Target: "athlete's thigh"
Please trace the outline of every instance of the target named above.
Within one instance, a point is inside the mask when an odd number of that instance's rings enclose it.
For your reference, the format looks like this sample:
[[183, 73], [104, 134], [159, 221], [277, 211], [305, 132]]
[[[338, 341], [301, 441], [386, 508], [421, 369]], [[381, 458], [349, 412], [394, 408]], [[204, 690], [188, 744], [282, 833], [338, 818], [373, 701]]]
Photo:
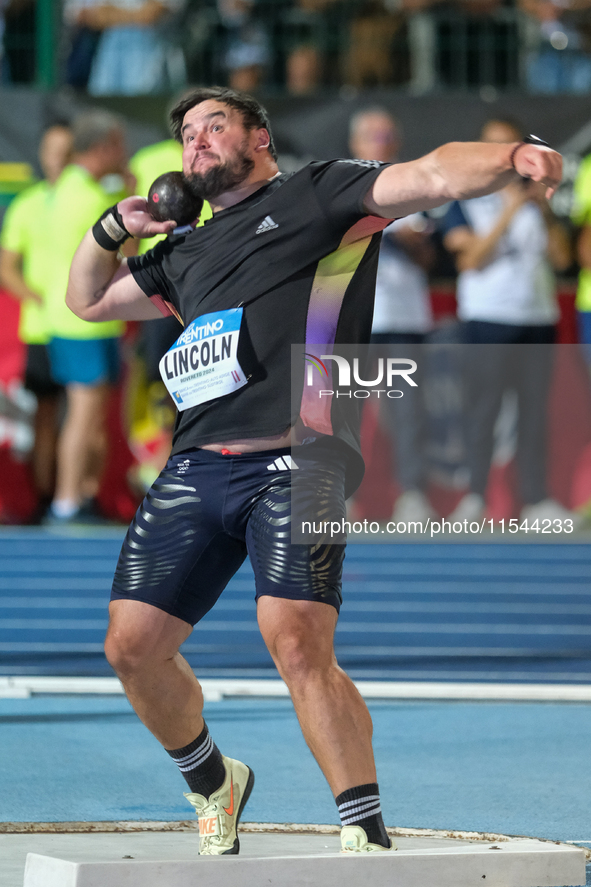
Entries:
[[322, 510], [336, 518], [345, 513], [344, 494], [344, 466], [337, 457], [329, 463], [326, 459], [315, 459], [312, 450], [302, 448], [302, 452], [294, 449], [292, 462], [299, 466], [295, 469], [280, 470], [260, 488], [248, 521], [246, 536], [246, 544], [255, 575], [257, 601], [264, 595], [296, 601], [313, 601], [331, 605], [339, 612], [342, 599], [342, 569], [345, 547], [341, 544], [322, 543], [314, 544], [291, 544], [292, 506], [292, 474], [300, 470], [305, 481], [298, 489], [299, 506], [305, 510], [306, 506], [302, 501], [302, 488], [310, 489], [311, 508], [318, 509], [319, 490], [322, 502]]
[[246, 556], [245, 543], [225, 533], [221, 514], [226, 476], [209, 463], [201, 461], [199, 450], [173, 456], [150, 490], [137, 512], [123, 544], [113, 583], [111, 600], [136, 600], [152, 605], [192, 625], [199, 621], [213, 605]]

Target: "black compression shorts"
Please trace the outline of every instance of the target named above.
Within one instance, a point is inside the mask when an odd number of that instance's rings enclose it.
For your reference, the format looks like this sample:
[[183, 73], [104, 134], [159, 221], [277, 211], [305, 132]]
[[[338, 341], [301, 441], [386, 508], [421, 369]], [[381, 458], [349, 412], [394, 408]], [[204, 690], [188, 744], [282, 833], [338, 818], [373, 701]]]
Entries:
[[294, 462], [304, 469], [314, 495], [322, 487], [325, 506], [331, 514], [344, 515], [344, 461], [337, 450], [329, 461], [315, 457], [313, 445], [240, 455], [225, 455], [197, 448], [172, 456], [139, 508], [125, 538], [113, 582], [111, 600], [129, 599], [145, 602], [194, 625], [209, 611], [248, 553], [256, 579], [256, 600], [263, 594], [293, 600], [321, 601], [340, 609], [344, 544], [291, 544], [291, 476]]

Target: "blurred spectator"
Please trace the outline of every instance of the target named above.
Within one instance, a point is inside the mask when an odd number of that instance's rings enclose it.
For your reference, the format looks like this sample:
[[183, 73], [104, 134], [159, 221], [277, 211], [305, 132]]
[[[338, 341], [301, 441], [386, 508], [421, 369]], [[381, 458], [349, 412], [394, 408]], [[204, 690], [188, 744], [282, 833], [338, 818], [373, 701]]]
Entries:
[[94, 519], [93, 501], [97, 494], [105, 460], [107, 445], [105, 423], [109, 386], [117, 381], [119, 370], [119, 338], [125, 328], [121, 321], [90, 323], [80, 320], [66, 307], [65, 298], [71, 260], [85, 233], [105, 210], [125, 195], [108, 193], [100, 183], [104, 176], [125, 173], [126, 155], [123, 129], [118, 117], [108, 112], [98, 110], [85, 113], [74, 120], [72, 163], [67, 166], [55, 183], [47, 227], [47, 247], [51, 254], [51, 272], [47, 277], [45, 293], [51, 337], [49, 348], [53, 377], [66, 388], [66, 412], [58, 443], [57, 478], [55, 495], [47, 519], [48, 523], [64, 523]]
[[6, 22], [6, 12], [11, 3], [11, 0], [0, 0], [0, 84], [8, 84], [11, 80], [10, 67], [6, 50], [5, 42]]
[[333, 65], [339, 58], [343, 33], [341, 24], [348, 17], [347, 4], [342, 0], [287, 0], [283, 5], [278, 41], [284, 58], [286, 88], [291, 95], [306, 95], [314, 93], [326, 80], [333, 82], [335, 73], [338, 79], [338, 65]]
[[583, 346], [587, 362], [591, 367], [591, 154], [581, 162], [574, 185], [574, 202], [572, 212], [572, 221], [581, 228], [578, 238], [577, 247], [577, 256], [580, 267], [576, 300], [576, 304], [579, 333], [579, 339]]
[[286, 62], [286, 88], [290, 95], [306, 95], [313, 94], [322, 83], [322, 66], [320, 54], [314, 45], [299, 45], [289, 55]]
[[349, 48], [344, 58], [343, 73], [344, 82], [357, 88], [408, 82], [410, 73], [406, 39], [406, 20], [405, 11], [407, 0], [403, 0], [399, 3], [391, 3], [386, 0], [365, 0], [359, 12], [350, 23]]
[[[397, 479], [404, 492], [396, 501], [393, 520], [424, 520], [435, 516], [424, 492], [426, 481], [426, 413], [421, 382], [423, 364], [421, 346], [433, 324], [426, 270], [434, 260], [434, 251], [429, 234], [429, 222], [423, 214], [415, 213], [391, 224], [384, 230], [378, 267], [371, 343], [383, 345], [387, 357], [411, 359], [417, 361], [417, 388], [406, 392], [403, 398], [380, 400], [382, 417], [395, 444]], [[355, 158], [394, 163], [400, 148], [400, 130], [393, 116], [383, 109], [376, 107], [363, 110], [355, 114], [350, 121], [350, 152]]]
[[63, 8], [63, 18], [65, 33], [65, 41], [68, 47], [65, 62], [64, 82], [77, 89], [87, 89], [92, 64], [101, 36], [101, 27], [91, 27], [83, 23], [86, 16], [86, 9], [92, 4], [92, 0], [65, 0]]
[[71, 131], [64, 125], [53, 125], [45, 131], [39, 146], [39, 160], [45, 179], [21, 192], [11, 203], [5, 214], [0, 235], [0, 283], [21, 302], [19, 325], [19, 339], [26, 344], [25, 387], [33, 393], [37, 400], [35, 419], [35, 436], [32, 457], [33, 480], [39, 501], [39, 517], [46, 510], [53, 496], [55, 483], [59, 398], [62, 388], [52, 379], [47, 348], [49, 337], [43, 294], [51, 269], [51, 255], [48, 251], [47, 220], [54, 184], [69, 160], [72, 143]]
[[[555, 283], [547, 256], [564, 269], [570, 264], [570, 247], [566, 233], [551, 213], [543, 195], [545, 187], [520, 179], [493, 195], [452, 203], [443, 221], [446, 245], [456, 256], [459, 273], [457, 289], [458, 315], [464, 325], [464, 342], [484, 348], [468, 348], [465, 353], [466, 431], [467, 458], [470, 475], [470, 491], [459, 503], [449, 520], [480, 520], [485, 513], [485, 493], [493, 454], [494, 428], [506, 389], [517, 391], [518, 421], [516, 458], [523, 519], [537, 520], [573, 517], [564, 507], [549, 497], [546, 484], [547, 401], [549, 392], [558, 309], [555, 296]], [[517, 143], [523, 136], [515, 123], [504, 120], [490, 120], [482, 129], [482, 141]]]
[[3, 7], [5, 20], [4, 41], [4, 66], [5, 82], [16, 84], [34, 83], [36, 74], [36, 47], [35, 43], [36, 21], [36, 0], [9, 0], [3, 4], [3, 0], [0, 0], [0, 19]]
[[[96, 0], [67, 0], [63, 17], [73, 30], [73, 43], [68, 64], [67, 75], [71, 84], [76, 86], [83, 85], [86, 76], [88, 92], [93, 95], [135, 95], [161, 93], [182, 87], [187, 79], [183, 51], [175, 44], [172, 33], [176, 15], [182, 12], [186, 0], [111, 0], [110, 4]], [[94, 37], [98, 31], [100, 36], [97, 42]]]
[[5, 13], [10, 1], [11, 0], [0, 0], [0, 84], [7, 84], [10, 80], [10, 73], [4, 45], [5, 23]]
[[536, 51], [532, 52], [528, 60], [527, 77], [528, 86], [531, 92], [551, 94], [560, 93], [588, 93], [591, 88], [591, 25], [590, 18], [591, 0], [518, 0], [520, 9], [535, 21], [539, 30], [539, 45]]
[[228, 85], [232, 88], [249, 92], [254, 91], [262, 84], [270, 58], [268, 33], [261, 20], [256, 17], [256, 0], [217, 0], [218, 13], [223, 27], [223, 65], [225, 69]]
[[[511, 43], [510, 28], [506, 22], [496, 20], [492, 15], [502, 4], [502, 0], [364, 0], [350, 25], [349, 51], [345, 56], [343, 78], [345, 82], [359, 88], [368, 86], [410, 83], [414, 92], [432, 91], [443, 83], [457, 87], [491, 85], [505, 86], [516, 76], [507, 60], [507, 44]], [[440, 9], [442, 14], [432, 14]]]

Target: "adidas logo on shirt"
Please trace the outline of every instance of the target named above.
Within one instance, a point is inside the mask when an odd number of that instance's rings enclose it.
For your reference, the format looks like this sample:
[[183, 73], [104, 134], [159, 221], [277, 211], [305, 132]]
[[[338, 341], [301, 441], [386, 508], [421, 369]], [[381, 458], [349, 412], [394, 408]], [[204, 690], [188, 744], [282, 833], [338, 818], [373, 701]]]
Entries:
[[297, 465], [290, 455], [286, 455], [281, 457], [276, 458], [271, 464], [267, 465], [267, 470], [273, 471], [278, 470], [291, 470], [298, 469]]
[[278, 224], [274, 222], [270, 215], [267, 215], [260, 224], [254, 234], [258, 234], [278, 228]]

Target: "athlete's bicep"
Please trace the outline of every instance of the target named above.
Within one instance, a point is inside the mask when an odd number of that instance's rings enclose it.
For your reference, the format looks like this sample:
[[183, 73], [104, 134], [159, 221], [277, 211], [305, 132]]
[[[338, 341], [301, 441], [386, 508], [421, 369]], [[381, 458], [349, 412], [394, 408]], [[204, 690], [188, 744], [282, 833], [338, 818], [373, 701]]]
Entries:
[[426, 163], [422, 159], [405, 163], [394, 164], [385, 168], [378, 176], [366, 194], [364, 201], [364, 208], [368, 213], [386, 218], [399, 218], [415, 212], [432, 208], [445, 202], [440, 186]]

